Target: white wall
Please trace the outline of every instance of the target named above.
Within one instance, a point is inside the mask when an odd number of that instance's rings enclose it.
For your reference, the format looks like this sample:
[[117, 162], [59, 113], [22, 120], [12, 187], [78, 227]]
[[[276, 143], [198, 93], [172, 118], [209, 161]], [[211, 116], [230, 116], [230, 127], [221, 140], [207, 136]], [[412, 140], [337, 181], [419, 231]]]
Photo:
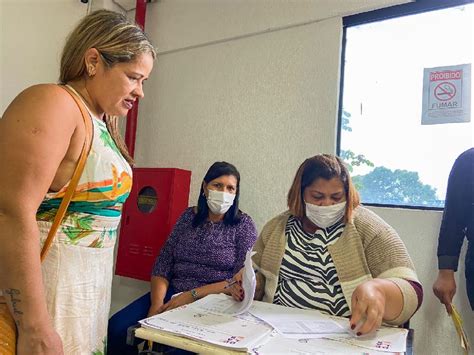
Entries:
[[72, 0], [54, 0], [40, 1], [18, 0], [0, 0], [0, 117], [8, 105], [18, 93], [30, 85], [46, 82], [57, 82], [59, 75], [59, 66], [60, 56], [65, 37], [79, 19], [86, 14], [87, 6], [78, 1]]
[[118, 11], [118, 7], [109, 0], [90, 0], [88, 5], [78, 0], [0, 0], [0, 117], [16, 95], [29, 86], [40, 83], [57, 83], [59, 75], [60, 56], [66, 37], [76, 24], [87, 12], [102, 8]]
[[[190, 203], [194, 205], [202, 176], [213, 161], [225, 159], [235, 163], [242, 173], [242, 208], [254, 217], [260, 230], [266, 220], [285, 208], [285, 196], [296, 168], [304, 158], [319, 152], [334, 152], [338, 95], [341, 30], [341, 16], [401, 2], [386, 0], [363, 1], [321, 0], [306, 1], [260, 0], [162, 0], [149, 5], [146, 22], [147, 30], [161, 53], [152, 76], [146, 86], [146, 96], [140, 106], [136, 153], [138, 166], [179, 167], [193, 170], [193, 175]], [[58, 76], [59, 56], [65, 36], [88, 7], [75, 0], [50, 0], [38, 2], [27, 0], [0, 0], [0, 93], [0, 115], [14, 96], [26, 86], [40, 82], [55, 82]], [[439, 212], [375, 208], [376, 212], [396, 228], [407, 245], [425, 289], [425, 302], [411, 323], [415, 330], [416, 354], [459, 354], [453, 328], [442, 308], [432, 294], [431, 287], [436, 271], [436, 240], [441, 216]], [[147, 283], [119, 277], [114, 277], [112, 313], [150, 289]], [[470, 338], [474, 340], [474, 321], [466, 299], [462, 269], [457, 275], [460, 280], [456, 303], [463, 313]], [[96, 0], [92, 6], [112, 7], [111, 0]]]
[[147, 13], [147, 30], [152, 36], [158, 46], [160, 52], [167, 52], [209, 43], [221, 40], [228, 40], [233, 37], [249, 35], [286, 27], [313, 22], [319, 20], [349, 15], [392, 5], [409, 2], [409, 0], [260, 0], [161, 0], [156, 4], [151, 4]]

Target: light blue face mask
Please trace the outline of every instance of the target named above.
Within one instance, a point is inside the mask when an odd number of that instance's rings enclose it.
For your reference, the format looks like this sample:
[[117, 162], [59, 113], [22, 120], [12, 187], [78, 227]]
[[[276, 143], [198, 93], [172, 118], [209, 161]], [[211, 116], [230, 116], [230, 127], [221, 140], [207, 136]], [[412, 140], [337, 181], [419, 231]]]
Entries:
[[327, 228], [333, 225], [343, 218], [345, 214], [346, 201], [332, 205], [328, 206], [320, 206], [309, 203], [305, 201], [306, 211], [306, 217], [313, 223], [317, 226], [321, 228]]
[[226, 213], [230, 208], [233, 204], [235, 198], [235, 194], [231, 194], [226, 192], [213, 190], [209, 189], [208, 191], [207, 204], [209, 208], [212, 213], [221, 215]]

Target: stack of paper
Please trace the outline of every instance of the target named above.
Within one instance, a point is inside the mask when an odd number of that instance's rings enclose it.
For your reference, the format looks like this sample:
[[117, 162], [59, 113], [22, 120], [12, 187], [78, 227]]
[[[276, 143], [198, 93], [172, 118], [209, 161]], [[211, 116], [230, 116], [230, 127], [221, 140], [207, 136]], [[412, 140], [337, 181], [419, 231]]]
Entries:
[[317, 355], [345, 355], [349, 354], [354, 355], [384, 355], [393, 354], [393, 352], [389, 352], [365, 348], [356, 346], [342, 342], [324, 338], [302, 339], [297, 340], [283, 337], [275, 331], [271, 333], [267, 342], [253, 349], [249, 354], [256, 355], [293, 355], [308, 355], [312, 354]]
[[263, 340], [273, 329], [268, 325], [247, 313], [243, 315], [239, 316], [223, 313], [230, 310], [236, 302], [228, 296], [222, 294], [220, 295], [210, 295], [189, 305], [183, 306], [161, 314], [139, 321], [144, 328], [161, 330], [160, 331], [182, 336], [223, 347], [239, 350], [248, 351], [261, 344]]
[[241, 307], [231, 297], [221, 294], [219, 295], [210, 295], [193, 303], [140, 321], [143, 327], [152, 329], [197, 340], [222, 347], [263, 355], [288, 354], [340, 354], [344, 353], [377, 355], [384, 354], [404, 353], [406, 349], [406, 341], [408, 330], [399, 328], [381, 327], [372, 335], [359, 337], [352, 335], [347, 318], [330, 316], [314, 310], [304, 310], [286, 307], [257, 301], [253, 302], [248, 312], [236, 315], [235, 311]]
[[[309, 348], [317, 346], [318, 354], [330, 354], [343, 353], [346, 348], [352, 348], [353, 353], [375, 354], [402, 353], [406, 352], [406, 342], [408, 330], [400, 328], [388, 327], [382, 327], [372, 334], [364, 336], [355, 336], [349, 326], [349, 322], [346, 318], [327, 315], [315, 310], [307, 310], [291, 308], [262, 302], [254, 302], [249, 312], [272, 326], [277, 334], [272, 337], [266, 344], [258, 349], [258, 354], [275, 354], [274, 348], [280, 346], [282, 350], [286, 344], [298, 344], [298, 348], [305, 349], [305, 354], [312, 354]], [[288, 350], [288, 354], [297, 353], [294, 347], [292, 351]], [[296, 343], [294, 339], [300, 340]]]
[[316, 310], [308, 310], [286, 307], [269, 303], [255, 302], [249, 310], [250, 313], [269, 324], [281, 335], [286, 338], [299, 339], [321, 338], [330, 335], [340, 334], [347, 335], [347, 330], [335, 321], [329, 317]]
[[[330, 316], [315, 310], [296, 309], [268, 303], [253, 301], [256, 280], [251, 261], [251, 252], [248, 252], [245, 259], [242, 281], [245, 297], [241, 303], [224, 294], [210, 295], [198, 301], [140, 321], [144, 328], [149, 328], [227, 348], [262, 354], [331, 354], [346, 353], [374, 355], [405, 352], [408, 330], [399, 328], [383, 327], [368, 336], [357, 337], [353, 333], [346, 318]], [[469, 345], [462, 329], [462, 321], [453, 306], [453, 317], [464, 348], [468, 349]]]

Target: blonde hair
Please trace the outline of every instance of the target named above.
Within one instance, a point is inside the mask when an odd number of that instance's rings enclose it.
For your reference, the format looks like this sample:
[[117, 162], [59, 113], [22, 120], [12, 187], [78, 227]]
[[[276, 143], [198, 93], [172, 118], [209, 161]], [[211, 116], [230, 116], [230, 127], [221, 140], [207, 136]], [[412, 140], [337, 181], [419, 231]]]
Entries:
[[305, 188], [309, 186], [315, 181], [320, 178], [327, 180], [334, 178], [339, 178], [343, 184], [346, 196], [346, 208], [344, 220], [346, 223], [351, 220], [353, 211], [360, 203], [359, 195], [353, 184], [348, 171], [343, 162], [339, 157], [327, 154], [320, 154], [305, 160], [300, 166], [297, 171], [287, 197], [288, 208], [291, 214], [302, 219], [305, 215], [305, 208], [303, 195]]
[[[86, 51], [91, 48], [95, 48], [99, 53], [104, 63], [109, 67], [121, 62], [130, 62], [143, 53], [150, 53], [155, 60], [156, 51], [147, 36], [139, 26], [131, 22], [122, 14], [107, 10], [98, 10], [84, 17], [69, 35], [64, 46], [61, 58], [59, 82], [63, 84], [79, 79], [87, 74], [84, 58]], [[118, 117], [106, 115], [105, 120], [108, 130], [122, 154], [129, 163], [133, 163], [133, 159], [130, 155], [118, 129]]]

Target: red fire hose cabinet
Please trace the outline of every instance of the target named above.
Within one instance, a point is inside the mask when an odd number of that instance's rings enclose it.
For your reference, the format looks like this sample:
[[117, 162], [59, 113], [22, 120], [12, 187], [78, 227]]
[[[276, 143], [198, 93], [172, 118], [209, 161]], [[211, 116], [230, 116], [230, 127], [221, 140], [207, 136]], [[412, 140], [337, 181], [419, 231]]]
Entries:
[[184, 210], [188, 208], [191, 172], [186, 170], [171, 168], [133, 168], [133, 185], [131, 193], [124, 206], [121, 223], [115, 273], [118, 275], [149, 281], [153, 263], [167, 239], [175, 223]]

